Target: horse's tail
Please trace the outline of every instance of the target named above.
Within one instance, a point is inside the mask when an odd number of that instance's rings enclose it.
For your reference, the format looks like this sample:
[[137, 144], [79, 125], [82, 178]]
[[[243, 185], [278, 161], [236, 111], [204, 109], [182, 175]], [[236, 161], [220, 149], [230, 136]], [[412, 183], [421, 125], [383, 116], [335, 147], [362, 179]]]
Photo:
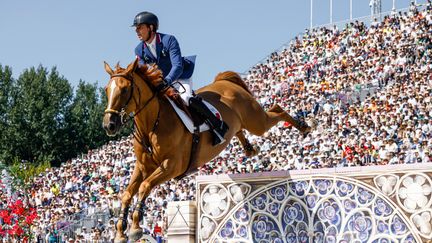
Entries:
[[246, 84], [238, 74], [234, 72], [230, 71], [224, 71], [226, 72], [219, 73], [215, 78], [214, 82], [221, 81], [228, 81], [236, 84], [240, 86], [244, 89], [250, 94], [252, 95], [251, 91], [249, 89]]

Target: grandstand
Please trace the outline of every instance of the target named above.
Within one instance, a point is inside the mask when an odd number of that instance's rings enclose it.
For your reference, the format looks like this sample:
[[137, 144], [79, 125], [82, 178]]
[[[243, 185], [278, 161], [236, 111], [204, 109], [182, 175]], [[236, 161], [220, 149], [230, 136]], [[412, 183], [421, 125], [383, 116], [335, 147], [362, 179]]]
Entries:
[[[294, 38], [291, 43], [280, 50], [270, 54], [266, 60], [252, 67], [245, 75], [245, 80], [264, 108], [270, 108], [276, 101], [300, 120], [311, 116], [318, 120], [319, 128], [304, 138], [287, 123], [275, 127], [262, 137], [249, 136], [250, 141], [261, 148], [260, 154], [252, 158], [246, 158], [238, 141], [234, 139], [224, 152], [201, 168], [197, 175], [240, 174], [259, 172], [383, 165], [430, 163], [432, 148], [432, 7], [430, 0], [425, 6], [385, 16], [382, 20], [372, 21], [369, 26], [360, 21], [349, 22], [342, 28], [324, 26], [309, 30]], [[114, 238], [114, 225], [120, 209], [120, 197], [126, 186], [134, 166], [134, 158], [131, 137], [126, 137], [64, 163], [60, 168], [51, 168], [31, 182], [30, 199], [37, 207], [40, 215], [34, 228], [35, 238], [47, 239], [54, 234], [66, 239], [108, 242]], [[192, 200], [196, 198], [195, 174], [178, 181], [170, 181], [157, 187], [147, 199], [147, 212], [141, 226], [159, 238], [165, 238], [168, 225], [166, 214], [168, 202]], [[154, 228], [162, 227], [161, 233]], [[103, 227], [97, 223], [101, 219]]]

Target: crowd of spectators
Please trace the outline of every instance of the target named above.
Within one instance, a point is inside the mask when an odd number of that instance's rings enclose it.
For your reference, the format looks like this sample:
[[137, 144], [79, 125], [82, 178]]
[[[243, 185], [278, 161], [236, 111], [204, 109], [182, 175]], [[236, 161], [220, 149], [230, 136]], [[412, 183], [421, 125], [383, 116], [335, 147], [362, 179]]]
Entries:
[[[114, 225], [121, 208], [121, 197], [129, 181], [130, 176], [135, 166], [135, 157], [133, 153], [132, 137], [128, 136], [118, 141], [112, 141], [98, 149], [92, 150], [78, 158], [63, 163], [60, 168], [50, 168], [31, 182], [30, 197], [39, 210], [39, 217], [34, 227], [35, 237], [49, 242], [50, 237], [54, 236], [67, 241], [71, 235], [69, 230], [74, 229], [73, 239], [81, 240], [107, 242], [114, 239], [115, 233]], [[151, 193], [147, 200], [147, 214], [142, 226], [149, 232], [154, 233], [155, 238], [163, 233], [157, 229], [167, 228], [167, 218], [163, 217], [168, 201], [183, 200], [194, 200], [194, 180], [187, 178], [174, 182], [170, 181], [159, 187]], [[84, 222], [85, 217], [92, 217], [94, 221], [93, 225], [87, 226]], [[69, 224], [73, 222], [83, 226], [79, 228]]]
[[[307, 121], [313, 118], [318, 122], [318, 127], [306, 137], [301, 136], [289, 123], [282, 123], [268, 131], [263, 137], [248, 135], [249, 140], [261, 150], [256, 157], [247, 158], [236, 139], [217, 157], [200, 169], [198, 174], [245, 173], [264, 171], [377, 165], [431, 162], [432, 142], [432, 25], [431, 4], [429, 0], [427, 6], [421, 10], [414, 8], [405, 13], [394, 13], [380, 21], [373, 21], [369, 27], [358, 21], [347, 24], [341, 31], [337, 28], [321, 28], [306, 31], [302, 36], [297, 36], [288, 47], [281, 51], [270, 55], [267, 61], [252, 67], [245, 79], [250, 88], [262, 105], [267, 108], [277, 103], [296, 117]], [[135, 159], [130, 136], [88, 152], [79, 158], [66, 162], [59, 168], [51, 168], [32, 181], [30, 195], [40, 214], [34, 229], [36, 236], [43, 238], [55, 234], [61, 235], [70, 220], [108, 211], [110, 219], [88, 228], [78, 228], [70, 242], [81, 242], [85, 240], [111, 241], [114, 237], [114, 223], [120, 210], [121, 196], [125, 189], [134, 166]], [[165, 212], [168, 201], [193, 200], [196, 193], [194, 175], [178, 181], [169, 181], [156, 187], [147, 199], [147, 212], [141, 225], [149, 232], [164, 235], [168, 225]]]
[[306, 31], [302, 37], [296, 37], [287, 48], [278, 53], [272, 53], [266, 62], [254, 66], [245, 79], [264, 107], [270, 107], [275, 103], [279, 104], [299, 119], [315, 119], [319, 125], [316, 130], [304, 138], [287, 123], [273, 128], [262, 137], [250, 136], [251, 142], [261, 149], [261, 153], [256, 157], [249, 159], [245, 157], [238, 142], [234, 141], [222, 155], [203, 167], [201, 173], [248, 173], [262, 171], [376, 165], [431, 162], [432, 103], [431, 105], [432, 34], [431, 5], [429, 1], [425, 10], [419, 11], [415, 8], [406, 13], [398, 13], [384, 17], [382, 22], [372, 22], [370, 28], [357, 21], [346, 25], [343, 30], [323, 28]]

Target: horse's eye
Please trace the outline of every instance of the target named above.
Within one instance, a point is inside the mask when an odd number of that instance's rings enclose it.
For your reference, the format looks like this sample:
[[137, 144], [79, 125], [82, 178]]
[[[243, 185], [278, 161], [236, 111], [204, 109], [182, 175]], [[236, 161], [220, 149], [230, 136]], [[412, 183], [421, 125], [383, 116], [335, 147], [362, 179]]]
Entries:
[[127, 92], [127, 88], [123, 88], [122, 90], [121, 88], [121, 93], [124, 94], [128, 93]]

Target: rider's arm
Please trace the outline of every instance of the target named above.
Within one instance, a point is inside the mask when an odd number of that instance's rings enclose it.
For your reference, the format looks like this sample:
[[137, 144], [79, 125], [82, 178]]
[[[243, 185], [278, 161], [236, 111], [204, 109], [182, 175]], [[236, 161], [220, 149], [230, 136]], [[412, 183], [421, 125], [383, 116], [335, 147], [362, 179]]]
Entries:
[[143, 51], [142, 50], [143, 46], [141, 42], [140, 44], [136, 45], [138, 46], [136, 47], [134, 53], [135, 51], [136, 58], [140, 59], [139, 60], [138, 66], [139, 64], [139, 66], [143, 66], [145, 64], [144, 57], [141, 55], [143, 55]]
[[169, 73], [165, 78], [168, 84], [172, 84], [171, 83], [179, 78], [183, 72], [183, 65], [181, 53], [179, 44], [174, 36], [170, 36], [168, 42], [168, 48], [171, 64], [172, 65], [171, 69]]

